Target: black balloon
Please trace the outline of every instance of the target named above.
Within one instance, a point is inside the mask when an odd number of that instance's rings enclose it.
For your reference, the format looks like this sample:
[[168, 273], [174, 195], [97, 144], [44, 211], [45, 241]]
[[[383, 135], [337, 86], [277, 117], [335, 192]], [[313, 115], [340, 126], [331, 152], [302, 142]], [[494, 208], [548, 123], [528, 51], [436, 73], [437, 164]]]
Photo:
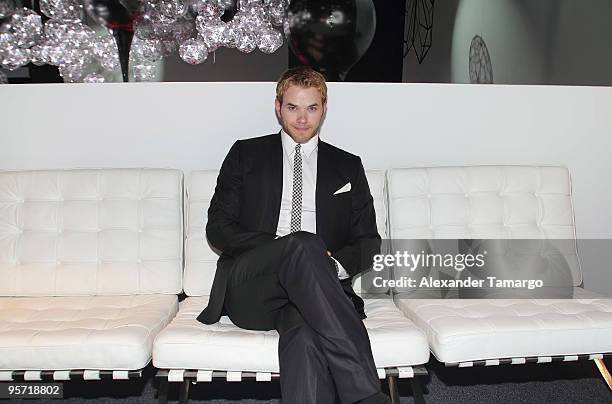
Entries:
[[134, 32], [134, 23], [142, 16], [143, 0], [86, 0], [86, 9], [89, 15], [102, 25], [110, 29], [112, 32], [118, 47], [119, 58], [124, 82], [128, 82], [128, 71], [129, 55]]
[[289, 42], [290, 48], [302, 64], [311, 66], [323, 73], [329, 81], [343, 81], [347, 73], [362, 58], [372, 41], [376, 27], [376, 15], [373, 0], [293, 0], [288, 8]]
[[133, 30], [133, 24], [142, 14], [143, 2], [140, 0], [86, 0], [86, 9], [89, 15], [102, 25], [110, 29], [118, 29]]

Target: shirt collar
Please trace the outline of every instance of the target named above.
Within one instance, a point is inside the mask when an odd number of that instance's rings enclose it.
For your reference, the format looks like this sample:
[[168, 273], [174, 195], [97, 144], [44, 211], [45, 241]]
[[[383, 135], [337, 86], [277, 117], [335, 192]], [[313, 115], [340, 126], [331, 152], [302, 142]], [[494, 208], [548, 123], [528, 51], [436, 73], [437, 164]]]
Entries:
[[[295, 146], [298, 144], [283, 130], [281, 130], [281, 137], [283, 149], [285, 153], [290, 159], [295, 151]], [[312, 153], [318, 148], [318, 143], [319, 135], [317, 134], [314, 136], [305, 143], [301, 145], [301, 149], [305, 157], [309, 158]]]

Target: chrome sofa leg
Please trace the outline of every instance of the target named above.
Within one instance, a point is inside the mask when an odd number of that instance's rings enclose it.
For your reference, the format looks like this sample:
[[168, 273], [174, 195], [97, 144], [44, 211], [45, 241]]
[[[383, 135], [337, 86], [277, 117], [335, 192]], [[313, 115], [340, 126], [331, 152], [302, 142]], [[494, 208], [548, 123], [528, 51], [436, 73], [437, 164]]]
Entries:
[[400, 404], [400, 401], [397, 383], [397, 376], [388, 375], [387, 380], [390, 398], [393, 404]]
[[603, 360], [604, 359], [594, 359], [596, 365], [598, 369], [606, 383], [609, 389], [612, 390], [612, 377], [607, 368]]
[[425, 404], [425, 402], [421, 385], [419, 378], [415, 376], [415, 377], [411, 378], [411, 385], [412, 387], [414, 400], [415, 404]]
[[169, 383], [167, 379], [168, 378], [160, 378], [160, 382], [158, 390], [158, 404], [167, 404], [168, 400], [168, 393]]
[[188, 379], [184, 379], [182, 383], [181, 384], [179, 394], [179, 404], [186, 404], [188, 403], [189, 389], [190, 382]]

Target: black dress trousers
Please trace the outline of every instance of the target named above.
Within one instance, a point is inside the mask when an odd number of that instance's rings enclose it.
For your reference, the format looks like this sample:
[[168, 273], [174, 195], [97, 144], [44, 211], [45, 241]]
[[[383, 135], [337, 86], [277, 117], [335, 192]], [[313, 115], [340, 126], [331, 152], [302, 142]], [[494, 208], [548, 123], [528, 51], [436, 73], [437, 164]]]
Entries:
[[327, 254], [325, 244], [318, 235], [301, 231], [274, 240], [238, 256], [230, 270], [224, 305], [226, 311], [232, 321], [241, 328], [257, 330], [277, 329], [280, 335], [279, 354], [281, 392], [285, 402], [298, 404], [315, 403], [319, 404], [334, 403], [337, 397], [341, 403], [385, 403], [389, 400], [381, 391], [366, 329], [352, 302], [347, 296], [340, 284], [332, 261]]

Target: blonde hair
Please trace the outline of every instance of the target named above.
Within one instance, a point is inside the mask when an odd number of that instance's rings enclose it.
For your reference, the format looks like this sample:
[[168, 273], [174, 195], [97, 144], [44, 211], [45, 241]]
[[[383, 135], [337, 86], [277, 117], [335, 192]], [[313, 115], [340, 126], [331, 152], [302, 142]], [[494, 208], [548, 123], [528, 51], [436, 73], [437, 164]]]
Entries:
[[325, 104], [327, 100], [327, 88], [324, 76], [320, 73], [308, 66], [301, 66], [289, 69], [282, 74], [277, 83], [276, 90], [276, 98], [282, 105], [284, 94], [291, 85], [294, 85], [306, 88], [315, 88], [320, 92], [322, 99], [322, 104]]

